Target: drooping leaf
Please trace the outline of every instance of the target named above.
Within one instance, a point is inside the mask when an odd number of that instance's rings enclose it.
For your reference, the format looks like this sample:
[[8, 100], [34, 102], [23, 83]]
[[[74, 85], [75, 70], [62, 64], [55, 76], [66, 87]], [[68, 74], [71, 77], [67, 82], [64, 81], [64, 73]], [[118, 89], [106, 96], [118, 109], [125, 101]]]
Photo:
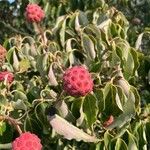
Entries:
[[128, 148], [125, 142], [120, 138], [118, 138], [115, 146], [115, 150], [128, 150]]
[[62, 24], [62, 26], [60, 30], [59, 37], [60, 35], [60, 40], [63, 48], [65, 44], [65, 35], [66, 23], [67, 19], [66, 17]]
[[55, 74], [53, 68], [53, 62], [50, 66], [48, 74], [49, 81], [50, 85], [55, 86], [59, 85], [58, 84]]
[[113, 140], [113, 135], [110, 134], [109, 131], [106, 131], [104, 134], [104, 143], [106, 148], [109, 149], [111, 144], [112, 138]]
[[14, 49], [13, 54], [13, 66], [16, 71], [19, 71], [19, 60], [15, 51]]
[[88, 35], [84, 34], [82, 36], [82, 43], [83, 49], [84, 49], [88, 56], [91, 60], [94, 59], [95, 59], [96, 55], [96, 54], [93, 41], [90, 39]]
[[141, 33], [138, 37], [135, 44], [135, 48], [140, 50], [141, 52], [142, 48], [141, 50], [142, 40], [144, 33]]
[[133, 136], [135, 135], [133, 135], [128, 131], [127, 130], [128, 136], [128, 142], [129, 140], [128, 145], [128, 149], [131, 149], [138, 150], [138, 148], [136, 144], [136, 137]]
[[81, 30], [81, 26], [79, 20], [79, 13], [77, 13], [75, 19], [75, 30], [78, 32], [82, 31]]
[[63, 137], [69, 140], [75, 139], [75, 140], [79, 141], [83, 140], [85, 142], [97, 142], [100, 140], [96, 138], [97, 137], [91, 136], [89, 135], [78, 128], [74, 126], [68, 122], [66, 120], [55, 114], [56, 115], [50, 116], [48, 118], [50, 124], [57, 133], [63, 136], [65, 136]]

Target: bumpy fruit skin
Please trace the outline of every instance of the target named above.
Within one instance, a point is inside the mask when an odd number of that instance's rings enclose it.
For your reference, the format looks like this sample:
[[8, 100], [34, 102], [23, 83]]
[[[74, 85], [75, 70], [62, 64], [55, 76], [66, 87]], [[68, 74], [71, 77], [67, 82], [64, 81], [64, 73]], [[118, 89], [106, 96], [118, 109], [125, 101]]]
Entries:
[[4, 61], [5, 61], [6, 53], [7, 52], [5, 48], [0, 45], [0, 66], [2, 66]]
[[6, 78], [6, 80], [8, 83], [12, 83], [14, 79], [14, 77], [13, 73], [12, 73], [8, 71], [3, 71], [1, 72], [0, 73], [0, 81], [4, 81]]
[[78, 97], [80, 96], [84, 96], [89, 93], [93, 90], [93, 81], [90, 74], [87, 69], [86, 69], [82, 66], [75, 66], [66, 70], [63, 76], [63, 87], [66, 92], [67, 93], [72, 96]]
[[26, 8], [26, 12], [25, 13], [26, 19], [30, 22], [41, 22], [41, 21], [45, 16], [44, 12], [41, 8], [41, 7], [36, 4], [28, 4]]
[[17, 138], [13, 141], [12, 146], [12, 150], [41, 150], [42, 148], [41, 141], [38, 137], [37, 135], [33, 134], [30, 133], [30, 132], [27, 132], [23, 133]]

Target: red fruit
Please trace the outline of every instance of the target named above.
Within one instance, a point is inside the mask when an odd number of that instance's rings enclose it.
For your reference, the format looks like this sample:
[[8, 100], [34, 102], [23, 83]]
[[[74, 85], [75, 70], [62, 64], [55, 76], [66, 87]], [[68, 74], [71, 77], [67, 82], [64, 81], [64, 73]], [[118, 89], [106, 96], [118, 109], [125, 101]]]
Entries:
[[41, 7], [36, 4], [28, 4], [26, 8], [26, 12], [25, 13], [26, 19], [30, 22], [40, 22], [45, 16], [44, 12], [41, 8]]
[[13, 141], [12, 146], [12, 150], [41, 150], [42, 148], [41, 141], [38, 137], [38, 136], [29, 132], [24, 132], [26, 133], [23, 133], [17, 138]]
[[71, 68], [66, 70], [63, 76], [63, 85], [64, 89], [69, 95], [74, 96], [84, 96], [89, 93], [93, 90], [93, 81], [90, 74], [87, 69], [86, 69], [82, 66], [75, 66]]
[[4, 81], [6, 79], [7, 82], [10, 83], [14, 80], [14, 76], [13, 73], [6, 71], [2, 71], [4, 72], [0, 72], [0, 81]]
[[0, 45], [0, 65], [1, 67], [5, 59], [6, 55], [6, 49]]
[[108, 119], [103, 123], [103, 125], [105, 128], [112, 124], [114, 120], [114, 118], [111, 114]]

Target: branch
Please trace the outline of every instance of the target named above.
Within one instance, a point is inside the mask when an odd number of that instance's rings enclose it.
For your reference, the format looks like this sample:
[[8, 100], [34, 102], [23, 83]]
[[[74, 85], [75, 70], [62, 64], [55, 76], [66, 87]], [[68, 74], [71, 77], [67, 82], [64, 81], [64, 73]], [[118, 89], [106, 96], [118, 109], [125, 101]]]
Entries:
[[8, 116], [4, 116], [0, 115], [0, 121], [5, 120], [12, 124], [16, 129], [21, 136], [22, 132], [22, 131], [19, 125], [20, 124], [22, 123], [16, 121], [16, 120]]
[[19, 31], [10, 25], [5, 23], [4, 21], [0, 21], [0, 23], [1, 23], [7, 28], [11, 30], [16, 33], [27, 36], [28, 35], [30, 35], [24, 32], [20, 31]]

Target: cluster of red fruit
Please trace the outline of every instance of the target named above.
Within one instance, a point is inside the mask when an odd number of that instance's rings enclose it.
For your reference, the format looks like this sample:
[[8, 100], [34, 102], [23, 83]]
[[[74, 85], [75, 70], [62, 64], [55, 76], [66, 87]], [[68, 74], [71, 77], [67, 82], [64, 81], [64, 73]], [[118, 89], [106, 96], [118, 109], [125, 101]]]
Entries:
[[[80, 96], [84, 96], [91, 92], [93, 89], [93, 85], [94, 87], [93, 81], [91, 75], [85, 67], [81, 66], [75, 66], [66, 70], [63, 76], [63, 88], [65, 92], [72, 96], [78, 97]], [[15, 150], [41, 150], [42, 148], [42, 144], [41, 146], [40, 139], [34, 134], [29, 133], [31, 132], [25, 132], [20, 135], [20, 137], [16, 138], [12, 144], [12, 149]], [[43, 19], [45, 15], [43, 9], [42, 11], [41, 7], [36, 4], [28, 4], [26, 8], [26, 14], [25, 12], [26, 19], [30, 22], [39, 22]], [[11, 72], [5, 71], [2, 72], [0, 72], [0, 81], [4, 81], [5, 80], [9, 83], [13, 82], [14, 76]], [[1, 45], [0, 48], [0, 61], [4, 61], [5, 55], [6, 55], [6, 51]], [[104, 123], [104, 125], [105, 127], [112, 123], [113, 120], [112, 117]]]
[[[81, 66], [76, 66], [66, 70], [65, 74], [63, 76], [64, 89], [69, 95], [74, 96], [85, 96], [85, 95], [93, 90], [93, 81], [92, 81], [90, 73], [89, 74], [88, 70]], [[45, 15], [43, 9], [42, 11], [41, 7], [36, 4], [28, 4], [26, 8], [26, 13], [25, 11], [26, 18], [28, 21], [33, 22], [39, 22], [43, 19]]]
[[[69, 95], [74, 96], [84, 96], [93, 90], [93, 81], [90, 74], [86, 68], [82, 66], [75, 66], [66, 70], [63, 76], [63, 87], [64, 89]], [[42, 148], [42, 144], [41, 146], [40, 140], [37, 136], [28, 132], [27, 132], [20, 134], [20, 137], [16, 138], [12, 144], [12, 149], [15, 150], [41, 150]], [[39, 22], [43, 19], [45, 15], [44, 12], [41, 8], [41, 7], [36, 4], [28, 4], [26, 8], [26, 14], [25, 12], [26, 19], [30, 22]], [[0, 73], [0, 81], [4, 81], [5, 80], [9, 83], [10, 83], [14, 80], [14, 76], [11, 72], [5, 71], [1, 72]], [[3, 60], [4, 60], [6, 54], [6, 50], [2, 47], [0, 53], [0, 59]]]

